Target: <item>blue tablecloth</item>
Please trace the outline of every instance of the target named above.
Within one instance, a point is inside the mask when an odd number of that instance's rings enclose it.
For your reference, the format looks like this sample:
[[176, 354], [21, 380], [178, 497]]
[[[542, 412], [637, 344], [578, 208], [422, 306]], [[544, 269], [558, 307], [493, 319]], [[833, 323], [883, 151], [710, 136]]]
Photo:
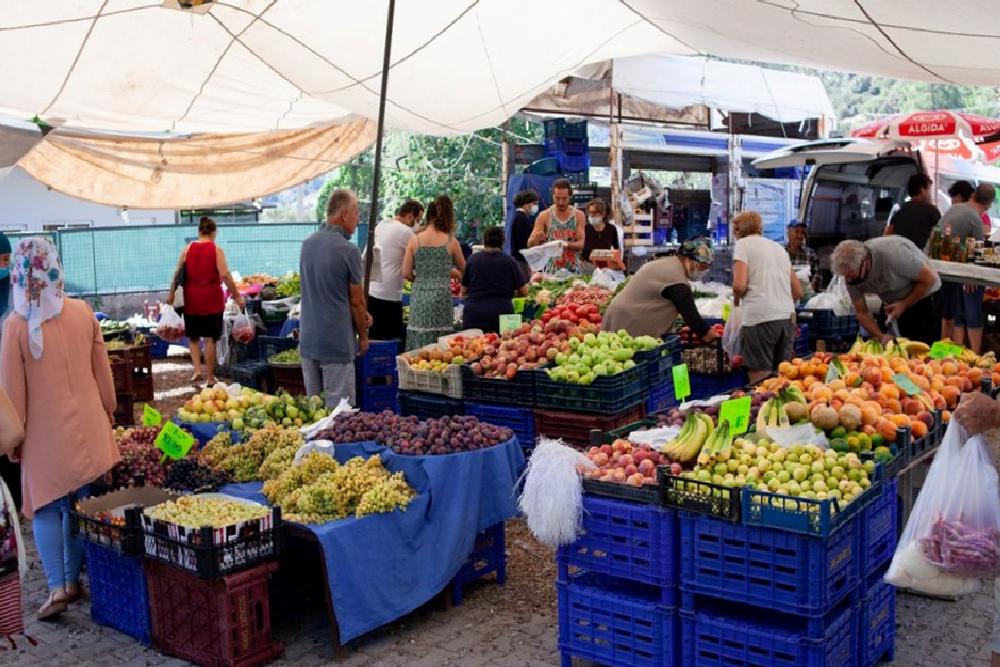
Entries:
[[[402, 456], [371, 442], [335, 446], [335, 457], [341, 462], [358, 455], [368, 457], [379, 452], [387, 469], [402, 472], [418, 494], [405, 510], [305, 526], [316, 535], [324, 551], [332, 600], [343, 643], [392, 621], [420, 607], [444, 589], [471, 553], [476, 536], [487, 528], [516, 515], [515, 484], [525, 461], [516, 437], [505, 443], [488, 449], [442, 456]], [[220, 492], [265, 503], [260, 482], [226, 485]]]
[[[228, 423], [218, 423], [214, 422], [206, 423], [195, 423], [185, 422], [174, 416], [171, 420], [177, 425], [192, 433], [196, 439], [198, 448], [204, 447], [214, 436], [221, 432], [231, 431]], [[234, 437], [234, 442], [238, 442], [238, 438]]]
[[280, 337], [288, 337], [292, 335], [293, 331], [299, 329], [299, 320], [297, 319], [287, 318], [281, 326], [279, 334]]

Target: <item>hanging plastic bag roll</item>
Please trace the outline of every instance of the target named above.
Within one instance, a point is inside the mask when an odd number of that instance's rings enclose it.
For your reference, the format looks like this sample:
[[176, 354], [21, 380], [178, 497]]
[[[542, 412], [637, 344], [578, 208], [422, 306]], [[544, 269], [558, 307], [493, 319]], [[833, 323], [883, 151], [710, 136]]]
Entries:
[[951, 420], [899, 542], [885, 579], [891, 585], [931, 595], [948, 596], [967, 594], [980, 590], [980, 579], [1000, 576], [1000, 498], [997, 473], [993, 465], [986, 440], [980, 436], [970, 438], [956, 421]]

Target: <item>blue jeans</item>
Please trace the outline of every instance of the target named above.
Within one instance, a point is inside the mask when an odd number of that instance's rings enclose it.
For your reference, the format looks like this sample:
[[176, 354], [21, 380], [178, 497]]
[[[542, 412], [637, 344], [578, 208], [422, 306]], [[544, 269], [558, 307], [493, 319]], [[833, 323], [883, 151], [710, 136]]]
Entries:
[[83, 556], [82, 546], [79, 539], [72, 537], [70, 530], [71, 517], [69, 513], [76, 498], [88, 496], [89, 484], [75, 492], [54, 501], [36, 510], [33, 520], [33, 528], [34, 538], [50, 590], [62, 589], [69, 584], [74, 585], [79, 583]]

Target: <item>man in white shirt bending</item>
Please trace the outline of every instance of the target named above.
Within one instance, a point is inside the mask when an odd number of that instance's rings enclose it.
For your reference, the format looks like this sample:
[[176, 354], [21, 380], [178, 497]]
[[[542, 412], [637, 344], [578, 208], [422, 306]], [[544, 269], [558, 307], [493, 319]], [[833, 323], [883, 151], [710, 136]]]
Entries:
[[404, 280], [401, 272], [402, 262], [407, 244], [414, 234], [413, 227], [418, 224], [424, 213], [424, 207], [420, 202], [410, 199], [403, 203], [396, 212], [395, 218], [382, 220], [376, 225], [374, 239], [375, 247], [379, 250], [381, 279], [370, 283], [368, 301], [368, 311], [372, 318], [373, 323], [369, 330], [369, 338], [375, 340], [401, 340], [403, 336], [403, 317], [402, 292]]

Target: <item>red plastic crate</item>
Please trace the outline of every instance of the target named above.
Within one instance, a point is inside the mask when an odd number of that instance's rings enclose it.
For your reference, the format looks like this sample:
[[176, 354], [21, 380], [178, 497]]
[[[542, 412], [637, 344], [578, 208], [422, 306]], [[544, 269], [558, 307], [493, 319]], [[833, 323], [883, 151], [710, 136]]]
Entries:
[[624, 411], [613, 415], [597, 415], [545, 410], [535, 410], [535, 437], [560, 438], [566, 443], [580, 447], [591, 446], [591, 431], [595, 429], [604, 433], [611, 430], [642, 419], [646, 413], [646, 405], [642, 403]]
[[283, 652], [283, 643], [272, 640], [267, 576], [278, 569], [277, 563], [272, 561], [229, 576], [206, 580], [173, 567], [148, 560], [144, 564], [149, 595], [153, 644], [162, 652], [208, 667], [253, 667], [267, 663]]

